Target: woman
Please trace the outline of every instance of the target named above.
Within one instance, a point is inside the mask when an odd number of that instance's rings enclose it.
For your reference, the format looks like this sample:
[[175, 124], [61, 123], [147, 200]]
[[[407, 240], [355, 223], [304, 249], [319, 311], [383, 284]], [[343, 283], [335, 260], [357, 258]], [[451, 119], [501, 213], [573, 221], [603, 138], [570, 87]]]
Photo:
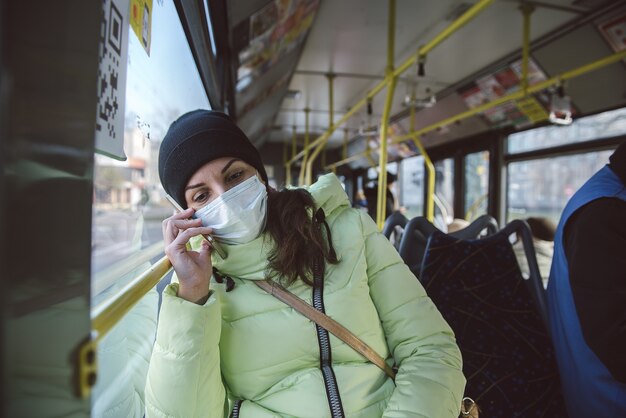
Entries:
[[[308, 188], [275, 191], [268, 186], [267, 176], [257, 150], [227, 116], [218, 112], [199, 110], [185, 114], [172, 124], [161, 145], [158, 170], [165, 190], [187, 209], [163, 221], [166, 252], [174, 267], [176, 278], [164, 291], [156, 339], [146, 387], [146, 417], [154, 417], [372, 417], [457, 417], [465, 380], [461, 371], [461, 358], [452, 331], [388, 241], [377, 230], [369, 215], [352, 208], [336, 176], [327, 175]], [[270, 277], [350, 330], [398, 368], [395, 382], [376, 366], [311, 321], [252, 283]], [[211, 245], [201, 236], [211, 234], [228, 254], [224, 260], [212, 251]]]

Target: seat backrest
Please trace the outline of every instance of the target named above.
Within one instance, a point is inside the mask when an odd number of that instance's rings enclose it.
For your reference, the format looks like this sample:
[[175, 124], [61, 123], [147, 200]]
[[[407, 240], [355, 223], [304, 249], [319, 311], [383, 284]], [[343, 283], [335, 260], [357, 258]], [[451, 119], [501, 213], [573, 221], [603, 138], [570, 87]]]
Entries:
[[[420, 216], [412, 219], [406, 224], [404, 232], [399, 248], [400, 255], [404, 261], [418, 278], [427, 241], [433, 232], [442, 232], [425, 218]], [[469, 239], [478, 238], [484, 230], [487, 236], [496, 233], [498, 229], [498, 225], [495, 219], [489, 215], [482, 215], [465, 228], [454, 232], [449, 235], [463, 239]]]
[[421, 266], [424, 250], [425, 250], [428, 238], [432, 233], [439, 230], [424, 217], [414, 217], [406, 224], [400, 244], [399, 251], [400, 256], [414, 274], [418, 277], [419, 270]]
[[453, 330], [463, 356], [463, 370], [468, 381], [465, 394], [477, 402], [485, 416], [519, 416], [567, 417], [562, 396], [554, 352], [545, 317], [545, 295], [533, 253], [526, 255], [535, 263], [530, 279], [525, 280], [522, 276], [509, 239], [510, 234], [516, 233], [533, 248], [529, 227], [522, 221], [513, 221], [499, 232], [483, 239], [464, 240], [436, 231], [430, 236], [424, 256], [421, 271], [421, 280], [428, 294]]
[[479, 237], [484, 230], [485, 232], [484, 236], [494, 235], [498, 230], [498, 225], [496, 220], [491, 216], [486, 214], [481, 216], [474, 220], [471, 224], [464, 228], [454, 232], [450, 233], [449, 235], [462, 239], [474, 239]]
[[404, 232], [404, 229], [408, 221], [408, 220], [401, 212], [395, 211], [386, 219], [383, 228], [382, 232], [385, 237], [389, 239], [394, 247], [399, 250], [400, 243]]
[[382, 232], [385, 237], [389, 239], [396, 226], [403, 228], [405, 228], [406, 224], [408, 223], [408, 219], [400, 212], [396, 211], [391, 214], [385, 221]]

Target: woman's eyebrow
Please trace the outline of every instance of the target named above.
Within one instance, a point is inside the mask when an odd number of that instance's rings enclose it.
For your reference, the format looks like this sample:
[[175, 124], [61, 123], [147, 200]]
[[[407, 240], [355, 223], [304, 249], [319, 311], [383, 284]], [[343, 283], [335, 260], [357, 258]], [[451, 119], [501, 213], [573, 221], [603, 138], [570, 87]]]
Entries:
[[[225, 173], [232, 164], [237, 161], [241, 161], [241, 159], [237, 158], [233, 158], [222, 168], [221, 173]], [[185, 192], [192, 189], [202, 187], [204, 186], [204, 183], [199, 183], [187, 186], [184, 190]]]
[[204, 186], [204, 183], [200, 183], [196, 184], [187, 186], [184, 190], [185, 192], [192, 189], [197, 188]]
[[240, 159], [236, 158], [235, 158], [231, 160], [222, 168], [221, 172], [222, 174], [225, 173], [232, 164], [237, 161], [241, 161]]

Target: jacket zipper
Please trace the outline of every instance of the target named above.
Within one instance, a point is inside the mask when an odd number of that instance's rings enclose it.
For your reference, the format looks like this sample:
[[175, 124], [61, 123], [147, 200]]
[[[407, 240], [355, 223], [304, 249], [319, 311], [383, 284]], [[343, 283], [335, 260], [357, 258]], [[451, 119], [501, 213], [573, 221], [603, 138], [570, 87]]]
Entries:
[[230, 418], [239, 418], [240, 410], [243, 400], [237, 400], [234, 405], [231, 413]]
[[[317, 335], [320, 352], [320, 367], [323, 377], [331, 414], [332, 418], [343, 418], [345, 417], [335, 375], [332, 366], [331, 348], [328, 331], [316, 324]], [[318, 263], [315, 263], [313, 267], [314, 278], [313, 295], [313, 307], [320, 312], [325, 313], [323, 299], [323, 273]]]

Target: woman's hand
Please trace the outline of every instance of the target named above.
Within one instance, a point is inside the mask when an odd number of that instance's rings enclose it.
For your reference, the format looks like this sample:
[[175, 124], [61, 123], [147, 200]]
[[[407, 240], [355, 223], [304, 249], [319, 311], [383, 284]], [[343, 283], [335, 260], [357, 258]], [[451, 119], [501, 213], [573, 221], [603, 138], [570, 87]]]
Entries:
[[189, 219], [195, 211], [191, 208], [165, 219], [162, 224], [163, 235], [165, 243], [165, 253], [172, 264], [179, 281], [179, 287], [178, 296], [194, 303], [202, 303], [206, 298], [209, 292], [209, 284], [212, 272], [211, 252], [212, 248], [207, 240], [203, 240], [199, 251], [187, 250], [187, 244], [192, 237], [199, 235], [207, 235], [212, 232], [211, 228], [201, 226], [201, 219]]

